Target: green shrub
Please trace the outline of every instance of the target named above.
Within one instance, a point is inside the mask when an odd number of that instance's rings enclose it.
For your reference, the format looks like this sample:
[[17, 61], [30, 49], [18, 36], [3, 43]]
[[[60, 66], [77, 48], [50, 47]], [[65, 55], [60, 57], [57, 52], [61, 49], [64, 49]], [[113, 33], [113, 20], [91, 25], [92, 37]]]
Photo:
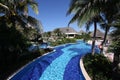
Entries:
[[86, 55], [83, 59], [83, 63], [84, 61], [85, 68], [92, 80], [111, 80], [112, 78], [112, 63], [111, 62], [107, 60], [107, 58], [100, 54], [96, 54], [93, 56], [90, 54]]
[[73, 37], [72, 39], [70, 38], [63, 38], [65, 39], [57, 40], [54, 42], [50, 42], [51, 47], [52, 46], [55, 46], [68, 43], [75, 43], [76, 41]]

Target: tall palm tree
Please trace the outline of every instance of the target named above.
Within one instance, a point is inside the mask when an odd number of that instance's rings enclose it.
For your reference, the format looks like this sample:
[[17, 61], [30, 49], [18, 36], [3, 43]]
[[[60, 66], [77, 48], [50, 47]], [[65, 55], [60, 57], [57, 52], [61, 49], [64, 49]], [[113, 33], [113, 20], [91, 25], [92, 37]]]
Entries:
[[40, 34], [41, 34], [43, 30], [42, 28], [42, 24], [39, 22], [41, 21], [39, 21], [33, 17], [28, 15], [29, 11], [29, 7], [31, 7], [36, 14], [38, 14], [38, 5], [36, 1], [34, 0], [21, 0], [23, 1], [19, 0], [1, 0], [0, 3], [0, 13], [4, 14], [2, 15], [0, 15], [0, 19], [5, 19], [5, 22], [8, 24], [12, 24], [15, 28], [20, 30], [21, 29], [23, 34], [27, 36], [25, 37], [29, 37], [26, 35], [30, 35], [27, 33], [29, 33], [29, 29], [27, 28], [32, 27], [36, 28], [39, 33]]
[[[4, 23], [1, 23], [2, 26], [1, 25], [0, 28], [1, 26], [2, 28], [4, 24], [5, 26], [3, 27], [7, 27], [8, 28], [7, 30], [12, 32], [12, 28], [13, 30], [13, 34], [15, 31], [18, 32], [22, 37], [23, 35], [26, 40], [27, 38], [27, 42], [25, 39], [24, 43], [28, 42], [28, 37], [26, 33], [27, 33], [29, 26], [33, 26], [37, 27], [36, 26], [40, 27], [42, 25], [38, 25], [38, 20], [37, 20], [34, 18], [28, 15], [29, 11], [28, 13], [29, 9], [29, 5], [36, 13], [37, 15], [38, 11], [38, 7], [37, 2], [34, 1], [36, 0], [0, 0], [0, 21]], [[10, 46], [7, 46], [8, 50], [11, 45], [15, 47], [12, 43]], [[20, 45], [20, 48], [24, 46]], [[15, 44], [18, 44], [17, 41], [16, 42]], [[4, 47], [3, 48], [3, 50], [5, 50]], [[14, 35], [15, 34], [11, 35], [14, 36]], [[15, 39], [16, 41], [18, 39]], [[6, 45], [2, 45], [4, 46]], [[22, 44], [22, 41], [21, 42]]]
[[[92, 48], [92, 52], [94, 55], [94, 51], [95, 37], [97, 27], [96, 22], [99, 22], [97, 21], [102, 22], [100, 21], [104, 22], [104, 25], [102, 25], [105, 29], [105, 33], [103, 43], [104, 45], [106, 38], [107, 34], [110, 28], [110, 25], [108, 25], [114, 22], [114, 18], [113, 15], [117, 12], [119, 12], [119, 9], [117, 8], [120, 8], [119, 6], [120, 2], [119, 0], [72, 0], [71, 3], [69, 10], [67, 14], [75, 13], [74, 14], [74, 15], [72, 19], [70, 20], [69, 24], [74, 22], [77, 21], [79, 26], [86, 24], [86, 28], [89, 29], [91, 22], [93, 23], [94, 21], [94, 32], [93, 39]], [[100, 15], [102, 14], [106, 15], [104, 17]]]
[[95, 52], [94, 49], [96, 37], [97, 24], [99, 17], [100, 19], [99, 13], [100, 15], [100, 9], [98, 5], [98, 4], [101, 5], [98, 0], [72, 0], [71, 3], [70, 7], [67, 13], [68, 14], [70, 14], [74, 12], [74, 16], [73, 17], [70, 21], [69, 24], [74, 22], [77, 21], [78, 22], [78, 26], [82, 26], [82, 25], [86, 24], [87, 29], [89, 29], [90, 26], [93, 22], [94, 24], [94, 33], [93, 37], [92, 50], [92, 52], [93, 56]]
[[105, 31], [104, 39], [102, 43], [103, 46], [106, 41], [106, 38], [108, 33], [110, 29], [110, 27], [114, 26], [116, 26], [112, 24], [115, 23], [117, 19], [120, 15], [120, 1], [118, 0], [106, 0], [106, 3], [104, 3], [102, 9], [101, 7], [101, 12], [103, 15], [104, 19], [101, 25], [101, 26]]
[[62, 34], [59, 28], [58, 28], [53, 31], [55, 35], [57, 38], [61, 38]]
[[34, 25], [32, 24], [36, 24], [36, 19], [28, 15], [28, 11], [29, 5], [36, 13], [37, 15], [38, 13], [38, 7], [37, 2], [36, 2], [33, 0], [21, 0], [23, 1], [19, 0], [10, 0], [12, 1], [8, 0], [1, 0], [0, 3], [0, 13], [4, 14], [1, 18], [4, 16], [5, 17], [7, 21], [9, 21], [15, 26], [16, 23], [18, 23], [23, 27], [27, 27], [25, 26], [29, 24], [27, 23]]

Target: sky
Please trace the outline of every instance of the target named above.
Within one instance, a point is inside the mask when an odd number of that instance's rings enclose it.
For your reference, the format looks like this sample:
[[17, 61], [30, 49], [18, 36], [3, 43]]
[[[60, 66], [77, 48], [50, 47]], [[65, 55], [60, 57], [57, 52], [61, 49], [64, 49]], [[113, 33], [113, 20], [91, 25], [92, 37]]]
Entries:
[[[66, 15], [67, 12], [69, 8], [70, 4], [70, 1], [72, 0], [35, 0], [38, 2], [39, 14], [37, 15], [32, 11], [30, 11], [30, 15], [36, 18], [40, 21], [41, 21], [43, 27], [43, 31], [45, 32], [50, 31], [52, 31], [57, 28], [63, 27], [67, 27], [68, 23], [72, 17], [72, 15]], [[84, 30], [85, 32], [85, 28], [81, 28], [77, 26], [77, 23], [74, 23], [69, 26], [75, 29], [75, 30], [79, 32], [80, 30]], [[90, 30], [93, 30], [93, 28], [92, 26]]]

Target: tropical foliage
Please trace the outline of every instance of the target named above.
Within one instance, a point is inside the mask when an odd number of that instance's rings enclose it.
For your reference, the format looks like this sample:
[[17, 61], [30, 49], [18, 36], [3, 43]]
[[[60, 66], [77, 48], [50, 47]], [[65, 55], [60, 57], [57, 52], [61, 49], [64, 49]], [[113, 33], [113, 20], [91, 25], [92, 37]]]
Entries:
[[62, 35], [63, 37], [63, 35], [59, 28], [58, 28], [53, 31], [55, 36], [59, 38], [61, 38]]
[[[68, 14], [74, 14], [72, 18], [69, 23], [70, 24], [76, 21], [77, 21], [79, 27], [80, 26], [85, 26], [88, 31], [92, 23], [94, 26], [93, 42], [92, 45], [92, 54], [94, 54], [94, 48], [96, 36], [97, 24], [98, 23], [100, 24], [101, 28], [105, 30], [104, 41], [103, 39], [102, 45], [106, 42], [106, 38], [109, 31], [111, 27], [120, 27], [120, 0], [71, 0], [70, 8], [69, 9], [67, 13]], [[111, 64], [102, 56], [96, 56], [95, 54], [95, 56], [85, 57], [85, 63], [87, 71], [93, 80], [111, 80], [112, 78], [111, 74], [109, 74], [113, 72], [112, 71]], [[118, 66], [119, 60], [119, 54], [120, 50], [119, 37], [119, 29], [116, 29], [116, 30], [112, 36], [114, 36], [113, 39], [114, 42], [113, 43], [111, 48], [115, 54], [115, 58], [117, 59], [117, 62], [115, 60], [115, 64], [117, 63]], [[118, 75], [120, 74], [115, 74], [114, 77]], [[118, 79], [114, 78], [116, 79], [114, 80], [119, 80], [119, 76], [118, 78], [117, 76]], [[118, 67], [117, 70], [119, 73]]]
[[92, 50], [92, 54], [94, 54], [95, 39], [96, 35], [97, 25], [98, 19], [100, 18], [99, 13], [100, 15], [100, 8], [98, 6], [98, 1], [97, 0], [93, 1], [95, 0], [72, 0], [71, 3], [69, 10], [68, 9], [68, 14], [70, 14], [74, 12], [75, 15], [73, 17], [70, 21], [69, 24], [73, 22], [77, 21], [79, 26], [81, 26], [85, 24], [86, 24], [86, 28], [89, 29], [89, 24], [90, 26], [93, 22], [94, 24], [94, 37], [93, 35], [94, 39], [93, 37]]
[[94, 54], [94, 48], [96, 36], [97, 24], [97, 22], [103, 23], [104, 25], [105, 26], [101, 25], [105, 28], [105, 34], [103, 43], [104, 43], [106, 39], [107, 34], [108, 30], [109, 32], [110, 26], [109, 24], [113, 23], [115, 21], [114, 18], [114, 17], [119, 12], [119, 5], [120, 1], [118, 0], [72, 0], [70, 6], [70, 7], [67, 14], [71, 14], [74, 13], [74, 15], [72, 19], [70, 20], [69, 24], [74, 22], [76, 21], [78, 22], [78, 26], [80, 26], [85, 25], [87, 30], [88, 28], [89, 30], [90, 25], [94, 23], [94, 33], [93, 37], [92, 50], [92, 54]]
[[[39, 37], [34, 35], [39, 35], [39, 33], [41, 29], [41, 25], [38, 20], [37, 20], [28, 14], [29, 12], [29, 7], [31, 7], [38, 15], [38, 5], [36, 1], [34, 0], [0, 0], [0, 64], [1, 62], [0, 69], [0, 74], [2, 74], [1, 76], [0, 77], [2, 80], [10, 73], [11, 70], [11, 73], [13, 69], [17, 69], [15, 67], [19, 68], [17, 67], [19, 66], [20, 67], [21, 63], [26, 63], [25, 60], [27, 59], [23, 59], [22, 61], [19, 61], [23, 55], [28, 55], [27, 47], [29, 46], [31, 40], [38, 39], [38, 38]], [[8, 69], [8, 66], [12, 66], [10, 67]], [[31, 59], [33, 59], [32, 57]], [[3, 74], [1, 73], [5, 73]]]
[[102, 55], [98, 54], [96, 54], [93, 56], [92, 56], [89, 54], [87, 55], [83, 58], [83, 60], [85, 68], [88, 73], [88, 74], [92, 80], [112, 80], [112, 63], [108, 60], [107, 59], [107, 58]]
[[75, 38], [78, 39], [84, 39], [82, 40], [87, 41], [91, 39], [90, 33], [92, 32], [87, 32], [89, 33], [83, 33], [80, 35], [76, 35]]
[[62, 38], [64, 39], [60, 39], [54, 42], [50, 42], [51, 47], [52, 46], [56, 46], [68, 43], [75, 43], [76, 41], [77, 40], [73, 38], [69, 39], [71, 38]]
[[100, 24], [103, 30], [104, 29], [105, 30], [104, 41], [103, 39], [102, 45], [106, 42], [106, 38], [108, 33], [110, 29], [110, 28], [114, 26], [115, 27], [118, 23], [119, 22], [118, 19], [120, 15], [119, 11], [120, 13], [120, 1], [118, 0], [107, 0], [104, 4], [101, 10], [102, 10], [101, 13], [102, 18], [103, 16], [102, 20], [103, 19], [101, 23], [100, 21]]
[[117, 76], [114, 78], [118, 78], [116, 79], [119, 80], [120, 78], [119, 74], [120, 76], [120, 64], [119, 66], [120, 62], [120, 26], [118, 27], [114, 30], [111, 32], [112, 39], [113, 41], [109, 48], [110, 48], [110, 51], [113, 52], [114, 52], [114, 60], [113, 67], [114, 69], [113, 68], [114, 74], [114, 76]]

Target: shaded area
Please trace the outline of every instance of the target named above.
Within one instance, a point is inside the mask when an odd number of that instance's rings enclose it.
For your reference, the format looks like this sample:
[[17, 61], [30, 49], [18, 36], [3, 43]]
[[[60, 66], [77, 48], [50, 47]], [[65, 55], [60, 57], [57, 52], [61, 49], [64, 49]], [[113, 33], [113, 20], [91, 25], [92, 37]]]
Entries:
[[96, 54], [93, 56], [91, 54], [87, 54], [83, 59], [83, 60], [85, 67], [86, 71], [87, 71], [89, 76], [90, 76], [92, 80], [112, 80], [112, 63], [105, 58], [107, 57], [102, 56], [104, 55], [98, 54], [100, 55]]

